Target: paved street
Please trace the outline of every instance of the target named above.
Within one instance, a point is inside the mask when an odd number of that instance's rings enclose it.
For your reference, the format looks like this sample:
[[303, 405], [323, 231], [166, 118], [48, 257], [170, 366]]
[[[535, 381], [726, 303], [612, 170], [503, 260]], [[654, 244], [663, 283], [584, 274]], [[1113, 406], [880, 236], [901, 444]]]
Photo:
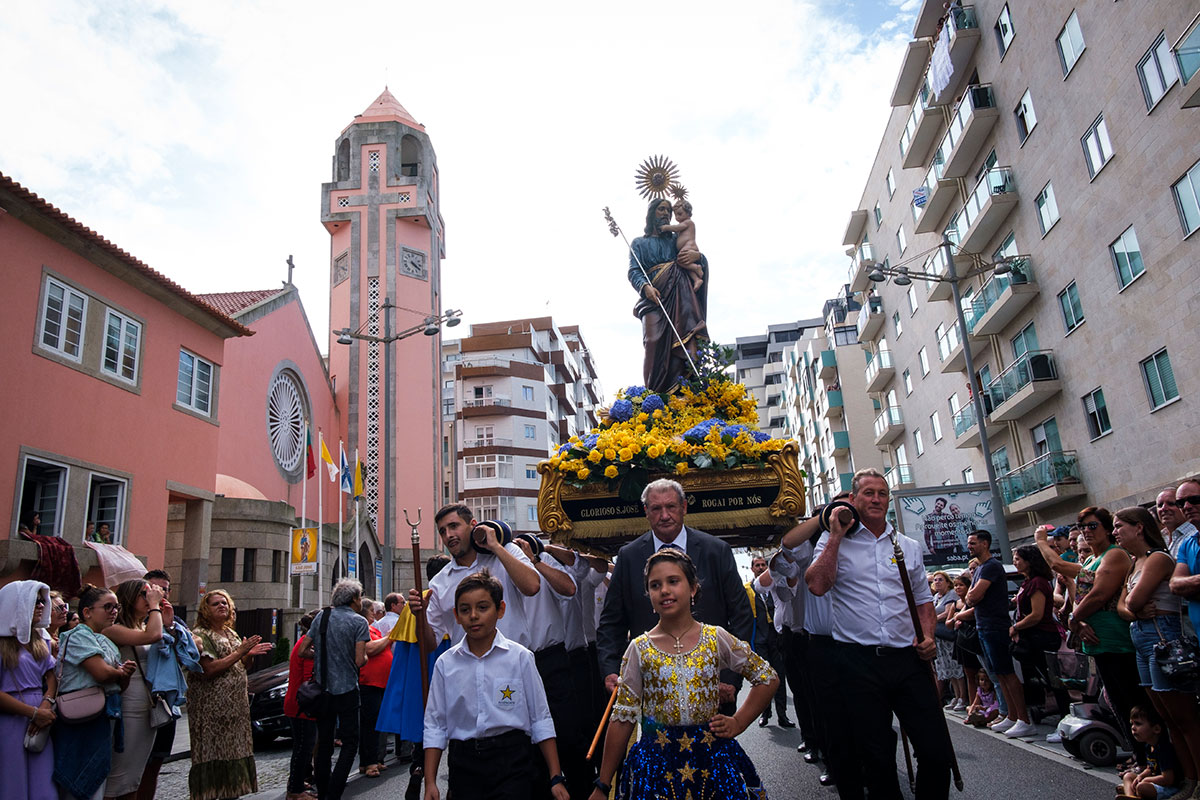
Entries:
[[[1042, 725], [1036, 741], [1014, 742], [997, 734], [966, 727], [953, 715], [949, 716], [951, 731], [965, 785], [962, 797], [987, 797], [991, 800], [1027, 800], [1032, 795], [1072, 800], [1076, 798], [1111, 797], [1116, 774], [1110, 769], [1086, 769], [1058, 748], [1044, 744], [1043, 735], [1052, 728]], [[755, 763], [772, 798], [836, 798], [836, 790], [819, 786], [819, 768], [804, 763], [795, 748], [801, 737], [795, 729], [785, 730], [773, 724], [764, 729], [754, 725], [738, 738]], [[258, 753], [260, 792], [253, 797], [263, 800], [279, 800], [284, 797], [290, 747], [286, 739]], [[389, 761], [394, 766], [378, 780], [367, 780], [357, 775], [357, 764], [345, 796], [367, 800], [394, 800], [403, 795], [408, 770]], [[158, 795], [164, 798], [186, 798], [187, 759], [165, 765]], [[897, 769], [905, 797], [911, 797], [905, 778], [903, 756], [898, 752]], [[445, 793], [444, 773], [438, 783]]]

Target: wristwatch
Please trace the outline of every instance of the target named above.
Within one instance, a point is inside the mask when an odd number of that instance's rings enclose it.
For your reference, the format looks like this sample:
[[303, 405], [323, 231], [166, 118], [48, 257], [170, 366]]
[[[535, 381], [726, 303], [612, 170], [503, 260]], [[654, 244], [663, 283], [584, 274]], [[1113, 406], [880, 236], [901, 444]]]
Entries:
[[597, 778], [593, 781], [593, 785], [598, 789], [604, 794], [607, 795], [611, 792], [611, 788], [610, 784], [603, 782], [601, 779]]
[[560, 784], [565, 784], [565, 774], [561, 772], [556, 775], [552, 776], [549, 783], [551, 787]]
[[541, 554], [534, 553], [531, 559], [532, 563], [536, 564], [541, 563]]

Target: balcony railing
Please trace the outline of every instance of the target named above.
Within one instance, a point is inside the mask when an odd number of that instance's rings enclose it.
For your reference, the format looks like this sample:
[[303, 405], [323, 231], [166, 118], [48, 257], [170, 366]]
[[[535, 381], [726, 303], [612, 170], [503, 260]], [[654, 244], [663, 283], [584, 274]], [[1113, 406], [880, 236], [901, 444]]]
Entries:
[[949, 358], [951, 353], [962, 343], [959, 327], [957, 322], [945, 331], [937, 341], [937, 348], [940, 361], [944, 362]]
[[977, 221], [988, 201], [994, 195], [1015, 192], [1016, 186], [1012, 170], [1007, 167], [998, 167], [990, 170], [979, 180], [964, 206], [960, 221], [960, 231], [964, 233]]
[[[966, 175], [974, 154], [965, 151], [977, 150], [983, 138], [992, 127], [997, 116], [994, 93], [989, 83], [969, 86], [952, 115], [947, 133], [941, 142], [940, 151], [946, 162], [944, 173], [948, 178], [959, 178]], [[977, 113], [987, 109], [988, 113]]]
[[928, 103], [931, 95], [927, 77], [919, 89], [917, 98], [913, 102], [908, 120], [899, 142], [900, 153], [902, 157], [906, 154], [911, 145], [922, 118], [929, 107]]
[[867, 274], [876, 264], [871, 242], [863, 240], [857, 247], [853, 257], [853, 262], [850, 268], [848, 276], [852, 291], [857, 292], [865, 290], [869, 284]]
[[973, 431], [976, 427], [977, 423], [974, 404], [970, 403], [958, 411], [952, 418], [955, 438], [957, 439]]
[[913, 483], [912, 471], [910, 465], [906, 464], [897, 464], [885, 471], [884, 477], [890, 489], [894, 490]]
[[1034, 280], [1029, 256], [1020, 256], [1010, 261], [1011, 271], [1006, 274], [993, 275], [981, 288], [973, 300], [970, 307], [964, 311], [968, 329], [973, 334], [978, 322], [994, 305], [1007, 289], [1015, 285], [1026, 285]]
[[856, 328], [859, 341], [870, 341], [881, 325], [883, 311], [881, 298], [877, 296], [867, 297], [867, 302], [863, 304], [858, 316]]
[[1040, 491], [1063, 484], [1080, 484], [1079, 468], [1076, 451], [1051, 451], [1009, 472], [1000, 478], [999, 482], [1005, 505], [1009, 505], [1023, 498], [1028, 497]]
[[511, 398], [501, 397], [490, 397], [484, 398], [463, 399], [462, 404], [462, 408], [469, 408], [493, 406], [501, 406], [508, 407], [512, 406]]
[[877, 439], [885, 434], [890, 426], [903, 426], [903, 419], [901, 407], [896, 406], [890, 406], [881, 410], [881, 413], [876, 417], [874, 425], [874, 432]]
[[1192, 22], [1189, 30], [1177, 41], [1173, 48], [1181, 79], [1184, 84], [1188, 84], [1200, 69], [1200, 16]]
[[990, 397], [992, 404], [995, 409], [1023, 388], [1035, 381], [1044, 380], [1058, 380], [1057, 372], [1052, 350], [1028, 351], [1015, 361], [991, 382], [985, 390]]
[[890, 350], [879, 350], [871, 359], [866, 366], [864, 374], [866, 383], [870, 385], [875, 377], [883, 369], [894, 369], [894, 364]]
[[477, 439], [464, 440], [461, 444], [462, 449], [490, 447], [510, 447], [514, 445], [512, 439], [490, 438], [483, 438]]

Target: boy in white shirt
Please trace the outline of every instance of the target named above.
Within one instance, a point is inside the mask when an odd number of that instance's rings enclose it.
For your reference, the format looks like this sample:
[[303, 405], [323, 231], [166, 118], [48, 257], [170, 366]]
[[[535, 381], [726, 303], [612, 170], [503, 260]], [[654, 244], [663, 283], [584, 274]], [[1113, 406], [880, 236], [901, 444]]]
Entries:
[[465, 577], [455, 590], [454, 615], [466, 636], [437, 660], [431, 679], [424, 720], [425, 800], [441, 800], [435, 779], [443, 750], [449, 749], [448, 780], [451, 796], [503, 800], [528, 800], [533, 794], [533, 761], [531, 744], [537, 744], [552, 774], [551, 792], [555, 800], [570, 800], [558, 760], [554, 726], [532, 652], [497, 631], [497, 622], [505, 613], [502, 584], [486, 570]]

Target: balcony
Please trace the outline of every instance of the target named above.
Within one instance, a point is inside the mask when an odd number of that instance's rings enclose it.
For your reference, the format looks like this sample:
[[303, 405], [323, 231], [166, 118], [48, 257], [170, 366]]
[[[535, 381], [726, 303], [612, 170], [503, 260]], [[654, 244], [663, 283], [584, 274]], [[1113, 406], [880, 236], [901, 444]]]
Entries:
[[485, 398], [464, 399], [461, 404], [462, 408], [479, 408], [491, 406], [499, 406], [508, 407], [512, 406], [511, 398], [503, 397], [487, 397]]
[[956, 179], [967, 176], [974, 161], [987, 137], [995, 125], [1000, 113], [996, 106], [991, 84], [969, 86], [951, 118], [948, 130], [941, 144], [941, 150], [946, 160], [943, 177]]
[[838, 492], [847, 492], [851, 491], [854, 473], [850, 472], [845, 473], [839, 473], [838, 478], [840, 487]]
[[875, 393], [881, 392], [892, 379], [895, 373], [893, 360], [889, 350], [882, 350], [877, 352], [865, 368], [866, 392]]
[[921, 167], [926, 164], [931, 150], [936, 141], [943, 120], [942, 113], [928, 104], [930, 94], [927, 84], [922, 86], [913, 104], [905, 129], [902, 133], [899, 144], [903, 168], [908, 169]]
[[[940, 246], [925, 263], [923, 271], [943, 278], [943, 280], [934, 282], [928, 293], [928, 299], [934, 301], [952, 301], [953, 293], [949, 277], [949, 270], [944, 248]], [[972, 260], [970, 256], [958, 251], [954, 256], [956, 275], [972, 266]]]
[[1013, 470], [998, 479], [1005, 506], [1005, 515], [1011, 515], [1037, 510], [1085, 493], [1085, 489], [1080, 478], [1076, 451], [1051, 451]]
[[850, 436], [848, 431], [834, 431], [832, 435], [833, 444], [832, 453], [835, 457], [840, 457], [848, 455], [850, 451]]
[[510, 439], [494, 438], [483, 438], [481, 439], [470, 439], [462, 441], [461, 446], [463, 450], [476, 448], [497, 447], [512, 447], [514, 442]]
[[849, 271], [848, 280], [851, 292], [863, 292], [870, 284], [868, 274], [876, 265], [873, 249], [869, 241], [862, 241], [855, 249], [853, 256], [853, 263]]
[[823, 380], [829, 380], [837, 377], [837, 362], [835, 350], [821, 350], [817, 365], [817, 376]]
[[935, 154], [932, 164], [921, 187], [915, 191], [924, 193], [924, 203], [916, 219], [915, 228], [916, 233], [926, 233], [938, 231], [947, 212], [957, 198], [957, 182], [944, 177], [944, 163], [943, 152], [940, 148]]
[[[980, 443], [979, 427], [976, 422], [975, 408], [972, 402], [955, 414], [952, 419], [954, 430], [956, 449], [964, 449], [978, 447]], [[997, 435], [1003, 431], [1004, 426], [993, 422], [990, 417], [985, 417], [986, 428], [989, 437]], [[986, 395], [984, 397], [985, 413], [987, 408]]]
[[897, 464], [885, 471], [884, 477], [891, 492], [893, 492], [904, 489], [914, 488], [915, 484], [910, 465], [906, 464]]
[[875, 441], [876, 446], [882, 446], [892, 443], [904, 433], [904, 423], [901, 409], [897, 406], [891, 406], [882, 410], [876, 418], [874, 425]]
[[849, 246], [856, 245], [863, 241], [863, 236], [865, 231], [869, 213], [866, 209], [859, 209], [852, 212], [851, 216], [846, 229], [844, 233], [843, 246]]
[[876, 296], [870, 296], [860, 310], [857, 321], [858, 342], [865, 343], [874, 341], [882, 327], [884, 319], [884, 315], [882, 307], [882, 299]]
[[927, 37], [908, 42], [900, 67], [891, 97], [890, 105], [894, 107], [906, 106], [911, 104], [921, 83], [929, 61], [931, 50], [931, 42]]
[[1193, 108], [1200, 107], [1200, 81], [1192, 82], [1200, 68], [1200, 14], [1192, 22], [1184, 33], [1172, 48], [1184, 90], [1182, 108]]
[[977, 336], [998, 335], [1029, 302], [1039, 293], [1039, 286], [1033, 278], [1029, 256], [1018, 256], [1012, 263], [1012, 271], [1006, 274], [993, 276], [986, 282], [973, 300], [967, 315], [968, 330]]
[[826, 406], [824, 410], [824, 416], [828, 419], [841, 419], [844, 414], [844, 404], [841, 390], [827, 390], [826, 395]]
[[[966, 360], [959, 326], [956, 321], [949, 329], [944, 332], [937, 342], [938, 353], [941, 364], [940, 370], [943, 374], [953, 371], [966, 371]], [[986, 348], [986, 341], [980, 338], [968, 337], [972, 358], [978, 357]]]
[[913, 38], [932, 37], [939, 31], [939, 24], [944, 8], [942, 0], [923, 0], [917, 12], [913, 33]]
[[950, 31], [949, 44], [949, 57], [952, 67], [949, 82], [936, 96], [932, 102], [936, 105], [947, 105], [952, 101], [968, 74], [967, 66], [971, 59], [980, 40], [980, 32], [974, 6], [969, 5], [951, 9], [950, 16], [947, 22]]
[[960, 212], [958, 222], [959, 246], [964, 251], [975, 253], [980, 252], [994, 236], [1018, 201], [1017, 188], [1011, 168], [999, 167], [990, 170], [977, 183]]
[[1015, 361], [990, 383], [985, 390], [990, 397], [993, 408], [991, 419], [996, 422], [1018, 419], [1061, 390], [1061, 384], [1058, 377], [1052, 350], [1028, 351]]

